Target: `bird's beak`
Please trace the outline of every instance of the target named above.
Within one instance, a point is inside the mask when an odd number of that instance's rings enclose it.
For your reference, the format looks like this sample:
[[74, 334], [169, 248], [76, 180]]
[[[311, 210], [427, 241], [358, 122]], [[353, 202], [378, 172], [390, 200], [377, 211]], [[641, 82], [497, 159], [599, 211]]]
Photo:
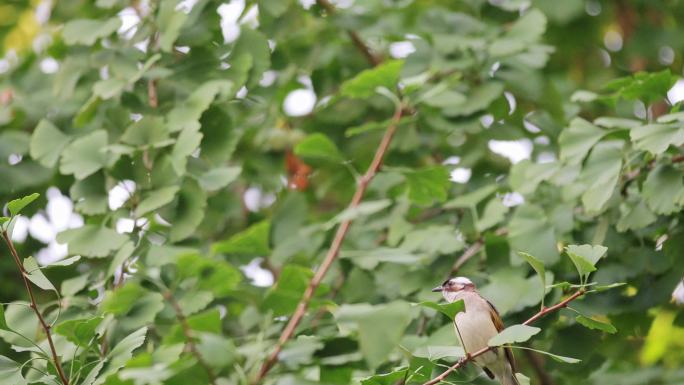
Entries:
[[441, 292], [443, 288], [441, 287], [443, 286], [438, 286], [434, 288], [430, 291], [435, 292]]

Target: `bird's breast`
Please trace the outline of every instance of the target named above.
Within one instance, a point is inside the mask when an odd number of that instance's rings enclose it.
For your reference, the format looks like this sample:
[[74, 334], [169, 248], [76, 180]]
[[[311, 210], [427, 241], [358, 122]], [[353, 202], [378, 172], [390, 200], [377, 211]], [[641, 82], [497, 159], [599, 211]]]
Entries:
[[[465, 308], [465, 312], [458, 313], [455, 318], [455, 325], [464, 348], [469, 353], [473, 353], [488, 346], [488, 341], [498, 333], [494, 324], [491, 318], [489, 307], [485, 300], [472, 298], [464, 298]], [[496, 359], [496, 354], [492, 352], [479, 357], [476, 361], [483, 364]]]

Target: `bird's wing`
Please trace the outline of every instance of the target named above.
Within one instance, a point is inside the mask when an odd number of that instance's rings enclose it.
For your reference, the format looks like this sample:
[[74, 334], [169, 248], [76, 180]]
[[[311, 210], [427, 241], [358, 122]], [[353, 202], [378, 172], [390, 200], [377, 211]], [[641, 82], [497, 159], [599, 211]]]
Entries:
[[[489, 300], [486, 300], [492, 311], [490, 312], [492, 321], [496, 327], [497, 331], [501, 332], [505, 327], [497, 309]], [[510, 347], [505, 347], [504, 350], [507, 359], [514, 373], [517, 372], [516, 367], [515, 360]]]

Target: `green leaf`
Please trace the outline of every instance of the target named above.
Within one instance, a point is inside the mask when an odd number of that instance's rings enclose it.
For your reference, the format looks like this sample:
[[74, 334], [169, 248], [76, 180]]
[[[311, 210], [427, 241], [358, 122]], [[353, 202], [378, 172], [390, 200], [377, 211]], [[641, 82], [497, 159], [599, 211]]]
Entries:
[[660, 100], [664, 99], [667, 93], [677, 80], [677, 76], [671, 74], [669, 68], [662, 71], [650, 73], [644, 72], [639, 72], [630, 77], [617, 79], [608, 83], [605, 87], [610, 90], [615, 90], [617, 95], [628, 100], [642, 100], [647, 106]]
[[142, 200], [136, 208], [134, 216], [140, 217], [172, 202], [179, 190], [179, 186], [167, 186], [153, 191], [147, 192]]
[[251, 88], [257, 85], [261, 79], [263, 74], [271, 65], [271, 50], [268, 43], [268, 38], [259, 31], [245, 25], [240, 28], [240, 34], [232, 49], [230, 58], [234, 60], [241, 57], [247, 56], [251, 58], [250, 63], [246, 86]]
[[522, 17], [515, 21], [511, 27], [503, 37], [494, 41], [489, 48], [489, 53], [493, 56], [506, 56], [514, 54], [523, 50], [536, 41], [542, 36], [546, 29], [547, 19], [545, 15], [537, 9], [531, 9], [525, 13]]
[[50, 168], [55, 166], [61, 153], [70, 141], [70, 137], [64, 134], [52, 123], [48, 120], [42, 119], [36, 127], [31, 137], [30, 146], [30, 156], [43, 166]]
[[657, 220], [657, 216], [653, 213], [643, 200], [636, 197], [630, 197], [620, 204], [620, 217], [616, 225], [617, 232], [624, 232], [630, 230], [635, 230], [643, 228], [653, 223]]
[[459, 300], [454, 302], [448, 303], [437, 303], [430, 301], [425, 301], [418, 303], [418, 305], [436, 310], [441, 313], [445, 315], [452, 321], [455, 319], [456, 314], [465, 310], [465, 306], [463, 300]]
[[238, 269], [224, 261], [215, 259], [205, 258], [195, 254], [180, 256], [177, 263], [179, 279], [197, 279], [197, 289], [211, 291], [216, 298], [221, 298], [230, 295], [240, 282], [242, 275]]
[[533, 194], [541, 182], [550, 180], [559, 170], [560, 166], [558, 162], [538, 163], [534, 163], [526, 159], [512, 165], [509, 176], [509, 182], [513, 190], [521, 194], [526, 195]]
[[644, 123], [639, 120], [623, 118], [615, 117], [607, 117], [605, 116], [594, 119], [593, 123], [599, 126], [607, 128], [616, 128], [629, 129], [640, 126]]
[[121, 368], [130, 360], [133, 355], [133, 351], [144, 343], [147, 330], [147, 327], [142, 327], [125, 337], [114, 346], [107, 356], [107, 365], [104, 371], [100, 375], [95, 383], [96, 385], [100, 385], [104, 383], [106, 378], [110, 375], [117, 372]]
[[179, 193], [174, 217], [169, 219], [172, 224], [169, 234], [169, 238], [171, 242], [176, 242], [187, 238], [195, 234], [195, 231], [202, 221], [204, 217], [207, 204], [206, 192], [193, 179], [186, 179], [181, 188]]
[[529, 350], [542, 354], [546, 355], [558, 362], [567, 363], [573, 364], [581, 362], [581, 360], [575, 358], [557, 355], [552, 353], [527, 347], [515, 346], [510, 346], [513, 348]]
[[545, 264], [551, 265], [558, 261], [559, 257], [554, 230], [543, 210], [539, 206], [528, 204], [523, 204], [516, 209], [509, 224], [509, 228], [508, 239], [512, 250], [519, 250], [533, 255]]
[[590, 329], [599, 330], [612, 334], [616, 333], [617, 329], [609, 323], [604, 322], [596, 320], [592, 318], [586, 317], [582, 315], [579, 315], [575, 318], [578, 323]]
[[516, 324], [506, 328], [488, 341], [488, 346], [499, 346], [509, 344], [524, 342], [528, 340], [533, 336], [539, 333], [542, 329], [520, 324]]
[[268, 255], [271, 251], [269, 243], [270, 231], [270, 221], [263, 221], [251, 226], [247, 229], [234, 235], [226, 240], [212, 244], [212, 253], [235, 254], [242, 255], [263, 256]]
[[62, 36], [66, 45], [77, 45], [77, 44], [90, 46], [94, 44], [98, 39], [106, 37], [117, 31], [122, 23], [120, 17], [113, 17], [107, 20], [87, 19], [81, 19], [71, 20], [66, 23], [62, 31]]
[[11, 218], [8, 217], [0, 216], [0, 226], [1, 226], [10, 221]]
[[475, 226], [478, 231], [482, 232], [501, 223], [504, 219], [509, 210], [509, 208], [503, 204], [502, 200], [498, 198], [492, 198], [487, 204], [481, 217], [477, 219]]
[[[214, 308], [191, 316], [187, 317], [187, 324], [192, 331], [200, 332], [202, 333], [193, 333], [194, 335], [213, 334], [221, 335], [221, 318], [218, 310]], [[165, 345], [184, 343], [186, 340], [182, 325], [176, 324], [164, 337], [163, 341]]]
[[[391, 118], [386, 120], [378, 121], [374, 121], [366, 122], [360, 125], [350, 127], [345, 130], [345, 136], [350, 137], [358, 135], [364, 133], [372, 131], [377, 131], [384, 130], [392, 123], [393, 119]], [[418, 121], [417, 116], [403, 116], [396, 124], [396, 128], [400, 130]]]
[[655, 123], [633, 128], [630, 131], [630, 137], [636, 148], [642, 150], [648, 151], [655, 155], [665, 152], [669, 146], [681, 146], [684, 142], [684, 126], [678, 122], [676, 123], [662, 123], [664, 124]]
[[432, 225], [424, 228], [418, 229], [411, 231], [405, 235], [404, 240], [401, 245], [401, 249], [414, 252], [418, 251], [427, 253], [430, 255], [451, 254], [464, 249], [464, 241], [459, 231], [455, 229], [453, 225]]
[[242, 171], [242, 167], [220, 167], [209, 170], [201, 175], [198, 179], [200, 185], [204, 190], [211, 191], [217, 191], [227, 186], [231, 183], [236, 180]]
[[22, 366], [16, 362], [0, 354], [0, 385], [28, 385], [28, 382], [24, 378], [21, 371]]
[[202, 133], [198, 132], [196, 126], [189, 126], [182, 130], [172, 149], [171, 156], [171, 163], [176, 175], [182, 176], [186, 173], [187, 158], [199, 148], [203, 137]]
[[103, 300], [100, 305], [100, 310], [104, 313], [111, 313], [115, 315], [122, 315], [128, 313], [133, 307], [137, 299], [143, 296], [147, 290], [135, 282], [129, 282], [116, 290], [106, 292]]
[[165, 52], [171, 52], [173, 47], [174, 42], [178, 39], [182, 28], [188, 18], [188, 14], [180, 10], [176, 10], [177, 4], [176, 0], [164, 0], [159, 3], [159, 9], [157, 19], [157, 23], [159, 30], [159, 47]]
[[101, 317], [97, 317], [86, 319], [78, 319], [65, 321], [55, 326], [55, 332], [66, 337], [70, 341], [81, 347], [88, 347], [91, 340], [95, 337], [97, 328], [104, 318], [100, 316]]
[[405, 379], [408, 374], [408, 368], [403, 369], [394, 371], [389, 373], [379, 374], [374, 375], [360, 379], [361, 385], [393, 385], [401, 382]]
[[585, 103], [591, 102], [597, 99], [599, 95], [595, 93], [590, 91], [584, 90], [578, 90], [574, 92], [573, 93], [570, 98], [571, 102], [587, 102]]
[[613, 194], [617, 185], [622, 165], [622, 153], [623, 141], [612, 141], [610, 142], [602, 142], [596, 145], [588, 158], [579, 178], [580, 182], [586, 187], [586, 191], [582, 195], [582, 202], [587, 212], [593, 214], [601, 212], [604, 208], [609, 199]]
[[474, 208], [482, 201], [488, 197], [495, 192], [498, 188], [498, 186], [494, 184], [486, 185], [475, 190], [461, 195], [454, 199], [444, 204], [444, 209], [461, 208]]
[[51, 290], [57, 292], [55, 287], [42, 272], [34, 258], [30, 256], [24, 259], [23, 264], [24, 269], [27, 273], [26, 272], [26, 277], [33, 283], [37, 286], [44, 290]]
[[526, 260], [535, 271], [538, 275], [541, 281], [542, 285], [542, 297], [541, 302], [543, 307], [544, 297], [546, 293], [546, 275], [544, 263], [533, 256], [527, 253], [523, 252], [518, 252], [518, 254]]
[[599, 128], [585, 120], [580, 118], [574, 118], [570, 123], [569, 127], [563, 130], [559, 136], [560, 154], [560, 160], [573, 164], [577, 164], [583, 161], [583, 160], [588, 153], [605, 134], [605, 132]]
[[295, 265], [285, 265], [275, 286], [268, 291], [262, 303], [262, 308], [271, 310], [275, 316], [281, 316], [290, 314], [294, 311], [304, 292], [313, 274], [310, 269]]
[[389, 355], [398, 345], [408, 324], [412, 318], [409, 305], [404, 302], [392, 302], [387, 304], [373, 306], [368, 304], [341, 305], [335, 313], [335, 317], [340, 328], [347, 329], [352, 326], [357, 330], [361, 353], [366, 361], [370, 368], [376, 368], [386, 360]]
[[386, 198], [385, 200], [369, 201], [361, 202], [358, 206], [347, 208], [325, 223], [323, 227], [327, 230], [331, 229], [337, 224], [348, 220], [350, 221], [358, 219], [358, 218], [371, 215], [381, 211], [388, 207], [392, 202]]
[[448, 191], [450, 184], [449, 177], [449, 173], [447, 169], [440, 166], [436, 166], [409, 172], [405, 174], [409, 190], [409, 197], [414, 203], [422, 205], [432, 205], [435, 201], [444, 202], [448, 195]]
[[566, 252], [572, 261], [576, 268], [580, 276], [584, 282], [591, 272], [596, 271], [595, 265], [602, 256], [606, 253], [607, 249], [606, 247], [598, 245], [593, 246], [589, 245], [570, 245], [566, 247]]
[[5, 305], [0, 305], [0, 330], [9, 330], [9, 328], [5, 317], [4, 306]]
[[374, 68], [362, 71], [353, 78], [342, 83], [340, 94], [347, 97], [354, 98], [368, 98], [374, 95], [378, 87], [383, 87], [390, 90], [394, 90], [399, 80], [399, 76], [404, 63], [402, 60], [390, 60]]
[[164, 120], [160, 117], [156, 116], [146, 116], [129, 126], [121, 137], [122, 142], [135, 146], [147, 148], [148, 147], [161, 147], [173, 143], [169, 138], [168, 127], [164, 124]]
[[400, 249], [381, 247], [370, 250], [346, 250], [342, 251], [340, 257], [352, 260], [354, 264], [362, 268], [362, 269], [371, 270], [375, 269], [379, 263], [391, 263], [407, 265], [414, 265], [420, 262], [424, 259], [424, 256], [416, 255], [406, 250]]
[[78, 254], [89, 257], [106, 257], [113, 251], [118, 249], [128, 240], [127, 236], [118, 233], [114, 230], [100, 225], [85, 225], [84, 227], [63, 231], [57, 235], [57, 241], [62, 244], [68, 244], [68, 249], [70, 254]]
[[74, 256], [50, 263], [49, 265], [44, 266], [44, 268], [47, 268], [59, 266], [69, 266], [77, 262], [81, 259], [81, 256], [77, 255], [75, 256]]
[[570, 245], [566, 247], [566, 251], [570, 252], [574, 254], [582, 257], [593, 265], [595, 265], [606, 253], [608, 249], [604, 246], [600, 245], [591, 245], [586, 244], [582, 245]]
[[315, 133], [308, 136], [294, 147], [294, 152], [298, 157], [307, 158], [320, 159], [338, 163], [344, 162], [344, 157], [335, 144], [326, 135], [319, 133]]
[[[207, 110], [215, 98], [232, 96], [235, 91], [233, 82], [226, 80], [211, 80], [202, 84], [192, 92], [184, 102], [177, 104], [169, 113], [167, 119], [168, 128], [170, 132], [176, 132], [189, 129], [190, 132], [196, 133], [199, 126], [199, 120], [203, 112]], [[188, 155], [194, 151], [197, 147], [193, 142], [192, 146], [181, 143], [185, 149], [192, 147], [190, 152], [185, 151]]]
[[649, 173], [643, 184], [642, 191], [643, 197], [650, 208], [657, 214], [664, 214], [668, 215], [678, 211], [684, 203], [684, 173], [669, 165], [659, 165]]
[[38, 198], [41, 195], [37, 193], [33, 193], [29, 195], [18, 199], [10, 201], [7, 205], [7, 207], [10, 212], [11, 216], [15, 216], [19, 214], [24, 208]]
[[443, 109], [442, 112], [446, 117], [452, 117], [467, 116], [484, 109], [488, 107], [498, 98], [502, 95], [504, 88], [503, 84], [498, 82], [491, 81], [473, 88], [466, 97], [466, 101], [463, 103], [448, 107]]
[[93, 132], [75, 140], [63, 150], [60, 166], [60, 172], [64, 174], [73, 174], [75, 178], [81, 180], [96, 172], [109, 164], [109, 158], [106, 149], [108, 142], [108, 135], [106, 130], [97, 130]]
[[108, 193], [106, 189], [104, 173], [100, 172], [92, 175], [84, 179], [76, 181], [70, 188], [70, 195], [75, 204], [75, 209], [79, 212], [88, 215], [104, 214], [108, 209]]

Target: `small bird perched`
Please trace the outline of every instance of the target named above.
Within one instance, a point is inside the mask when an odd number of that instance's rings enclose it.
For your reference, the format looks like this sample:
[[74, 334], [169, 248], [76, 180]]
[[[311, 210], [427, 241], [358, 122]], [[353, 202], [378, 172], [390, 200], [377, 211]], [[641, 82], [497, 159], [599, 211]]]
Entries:
[[[463, 299], [465, 307], [465, 311], [457, 313], [454, 320], [456, 332], [466, 353], [471, 354], [488, 346], [488, 341], [505, 328], [498, 312], [490, 302], [479, 294], [472, 281], [464, 277], [456, 277], [446, 281], [441, 285], [432, 289], [433, 292], [441, 292], [444, 298], [450, 303]], [[496, 348], [473, 359], [476, 364], [482, 368], [489, 378], [498, 380], [502, 385], [520, 385], [515, 375], [515, 363], [511, 348]]]

